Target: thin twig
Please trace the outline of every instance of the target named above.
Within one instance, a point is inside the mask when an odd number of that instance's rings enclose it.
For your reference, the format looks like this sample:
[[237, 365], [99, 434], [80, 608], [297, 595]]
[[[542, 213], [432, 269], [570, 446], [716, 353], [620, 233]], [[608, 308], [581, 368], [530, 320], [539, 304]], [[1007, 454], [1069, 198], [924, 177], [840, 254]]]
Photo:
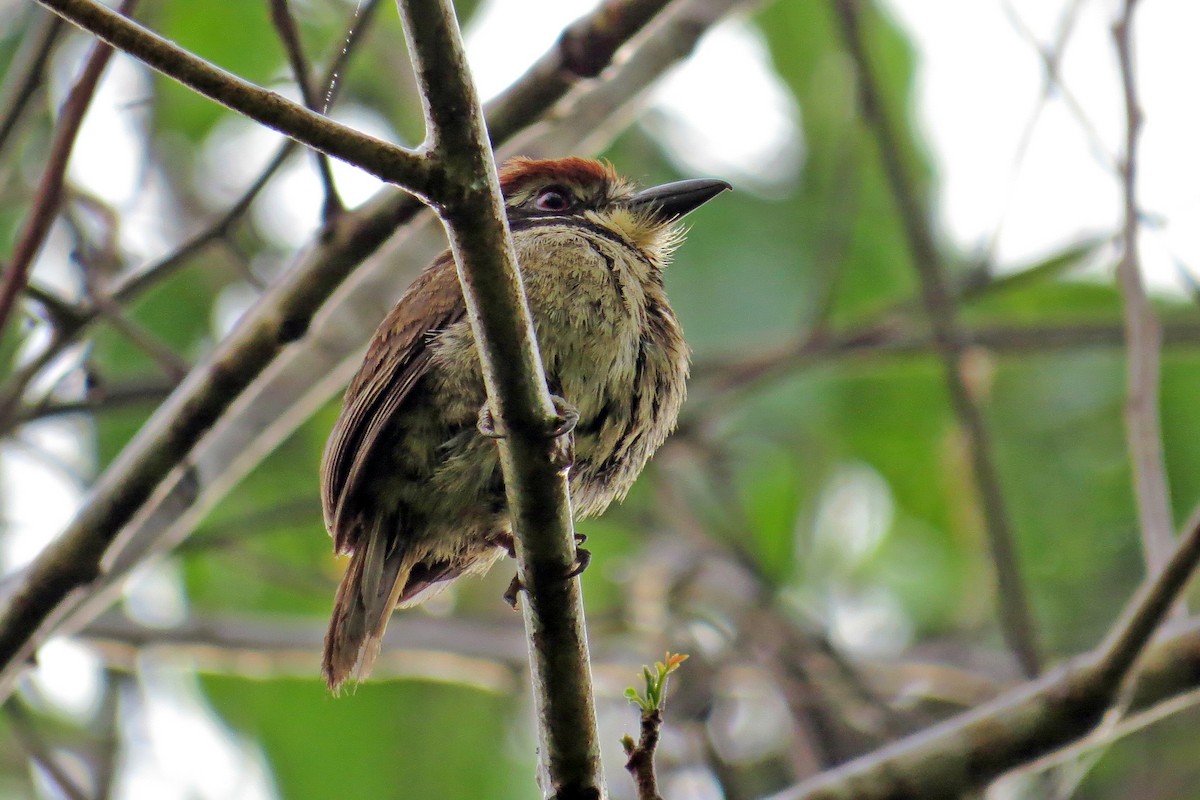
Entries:
[[22, 35], [23, 43], [6, 71], [5, 81], [0, 91], [0, 154], [6, 145], [44, 79], [45, 68], [58, 37], [64, 29], [63, 20], [56, 15], [39, 10], [32, 11], [37, 17]]
[[153, 32], [111, 11], [93, 0], [37, 0], [42, 4], [81, 27], [195, 91], [264, 125], [302, 142], [312, 148], [348, 162], [387, 182], [396, 184], [419, 196], [426, 197], [440, 178], [433, 163], [424, 153], [397, 146], [333, 121], [322, 115], [226, 72]]
[[156, 404], [162, 401], [179, 382], [156, 378], [137, 381], [130, 381], [110, 386], [104, 385], [89, 388], [85, 396], [77, 400], [53, 400], [48, 398], [33, 406], [22, 410], [13, 424], [23, 424], [37, 420], [79, 413], [95, 414], [118, 408]]
[[876, 138], [884, 172], [901, 217], [912, 261], [919, 277], [922, 300], [930, 321], [936, 347], [943, 361], [944, 375], [951, 402], [966, 437], [975, 481], [981, 497], [988, 540], [996, 576], [1002, 633], [1024, 673], [1031, 677], [1041, 671], [1035, 624], [1029, 608], [1012, 530], [992, 452], [991, 440], [983, 416], [962, 372], [962, 362], [967, 343], [958, 324], [955, 304], [945, 277], [941, 258], [916, 184], [905, 165], [901, 140], [886, 110], [876, 74], [862, 30], [858, 0], [835, 0], [835, 7], [847, 48], [855, 63], [862, 111]]
[[[282, 618], [277, 615], [226, 614], [192, 616], [171, 627], [149, 626], [134, 621], [115, 611], [108, 611], [82, 630], [83, 637], [95, 643], [110, 643], [138, 649], [163, 645], [198, 651], [209, 648], [225, 651], [229, 660], [242, 653], [305, 652], [309, 657], [309, 671], [321, 651], [325, 627], [324, 621], [310, 618]], [[397, 615], [389, 626], [384, 640], [391, 646], [415, 652], [441, 652], [473, 659], [493, 659], [514, 667], [522, 666], [527, 656], [521, 628], [514, 615], [507, 620], [472, 620], [459, 617], [438, 619], [425, 615]]]
[[635, 744], [630, 736], [622, 740], [627, 759], [625, 768], [634, 778], [638, 800], [663, 800], [658, 789], [654, 758], [659, 740], [663, 716], [660, 708], [641, 714], [639, 741]]
[[[850, 357], [926, 356], [937, 351], [931, 333], [905, 321], [870, 322], [845, 332], [810, 335], [751, 356], [710, 357], [698, 363], [693, 371], [699, 395], [689, 402], [688, 417], [709, 412], [708, 406], [713, 400], [755, 389], [812, 365]], [[1120, 322], [1089, 322], [1085, 323], [1014, 325], [993, 325], [964, 328], [964, 333], [975, 347], [1000, 355], [1049, 354], [1066, 350], [1122, 347], [1125, 343], [1124, 328]], [[1164, 345], [1170, 347], [1200, 347], [1200, 322], [1168, 322], [1163, 328]]]
[[30, 299], [43, 306], [49, 321], [56, 327], [73, 326], [84, 313], [79, 307], [59, 297], [50, 290], [31, 281], [26, 284], [25, 293]]
[[[194, 257], [212, 244], [226, 239], [270, 180], [300, 145], [295, 140], [287, 139], [247, 189], [225, 212], [206, 227], [190, 237], [169, 254], [123, 277], [109, 291], [112, 301], [119, 305], [126, 305], [148, 289], [175, 274]], [[101, 316], [95, 307], [77, 308], [66, 305], [30, 284], [26, 291], [55, 313], [52, 321], [55, 326], [53, 338], [38, 354], [17, 369], [0, 389], [0, 432], [6, 431], [14, 422], [14, 410], [31, 380], [81, 337]], [[334, 83], [334, 77], [343, 74], [356, 45], [368, 29], [381, 0], [367, 0], [349, 22], [344, 42], [321, 80], [331, 86], [326, 102], [332, 102], [341, 83]]]
[[35, 725], [17, 699], [13, 698], [3, 705], [14, 735], [31, 760], [40, 768], [69, 800], [88, 800], [90, 796], [58, 761], [51, 748], [36, 729]]
[[[270, 0], [271, 17], [286, 53], [305, 106], [316, 113], [324, 113], [323, 102], [318, 100], [316, 89], [312, 82], [308, 61], [304, 53], [298, 30], [287, 0]], [[337, 191], [328, 158], [324, 153], [316, 152], [315, 156], [324, 191], [322, 218], [327, 223], [336, 215], [344, 212], [345, 208]]]
[[[50, 147], [48, 158], [31, 207], [4, 272], [3, 281], [0, 285], [0, 335], [2, 335], [17, 298], [24, 290], [30, 269], [42, 246], [59, 209], [67, 165], [85, 113], [90, 103], [101, 75], [113, 53], [113, 47], [98, 41], [93, 47], [82, 68], [79, 76], [63, 103]], [[138, 0], [124, 0], [118, 11], [106, 12], [120, 19], [122, 14], [130, 13]]]
[[1060, 17], [1057, 31], [1052, 44], [1043, 47], [1013, 5], [1013, 0], [1004, 0], [1001, 5], [1016, 32], [1036, 51], [1044, 71], [1042, 88], [1037, 103], [1018, 138], [997, 219], [979, 260], [985, 263], [993, 262], [1001, 236], [1013, 210], [1014, 201], [1037, 126], [1052, 98], [1059, 96], [1074, 113], [1097, 154], [1104, 154], [1104, 147], [1096, 147], [1100, 140], [1095, 128], [1086, 118], [1070, 87], [1063, 82], [1060, 72], [1061, 63], [1084, 0], [1072, 0]]
[[190, 372], [192, 365], [153, 333], [125, 315], [119, 307], [104, 298], [97, 302], [101, 313], [107, 320], [111, 327], [148, 356], [163, 372], [177, 384]]
[[[1200, 511], [1194, 511], [1180, 541], [1163, 570], [1139, 588], [1103, 642], [1091, 652], [1002, 695], [991, 702], [813, 778], [770, 798], [772, 800], [926, 800], [937, 797], [959, 797], [979, 790], [1005, 772], [1084, 738], [1100, 724], [1128, 683], [1137, 697], [1139, 682], [1130, 683], [1131, 672], [1200, 562]], [[1195, 629], [1178, 647], [1163, 642], [1154, 653], [1160, 658], [1164, 649], [1171, 653], [1174, 675], [1159, 679], [1179, 690], [1178, 668], [1197, 661]], [[1194, 684], [1195, 673], [1184, 681]]]
[[1124, 208], [1124, 220], [1121, 258], [1117, 268], [1118, 281], [1123, 299], [1127, 342], [1127, 380], [1126, 425], [1144, 558], [1148, 572], [1152, 574], [1162, 567], [1174, 547], [1169, 491], [1164, 458], [1159, 406], [1161, 330], [1142, 281], [1138, 249], [1139, 215], [1136, 193], [1137, 151], [1143, 116], [1138, 101], [1132, 50], [1132, 23], [1136, 0], [1125, 0], [1121, 17], [1112, 30], [1119, 61], [1126, 118], [1125, 153], [1120, 165]]
[[102, 700], [94, 718], [90, 722], [89, 727], [95, 738], [91, 758], [93, 769], [95, 798], [109, 798], [113, 796], [112, 790], [120, 759], [123, 755], [120, 738], [120, 698], [129, 696], [131, 679], [128, 675], [119, 674], [112, 670], [106, 670], [103, 679]]

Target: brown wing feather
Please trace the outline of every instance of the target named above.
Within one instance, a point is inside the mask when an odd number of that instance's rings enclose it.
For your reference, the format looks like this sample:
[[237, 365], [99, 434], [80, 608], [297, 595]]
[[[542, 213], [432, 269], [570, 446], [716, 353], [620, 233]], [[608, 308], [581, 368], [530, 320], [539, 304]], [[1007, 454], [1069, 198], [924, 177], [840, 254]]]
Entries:
[[334, 539], [336, 552], [349, 552], [355, 548], [359, 528], [344, 517], [347, 502], [361, 487], [366, 467], [388, 422], [401, 411], [412, 388], [428, 370], [432, 353], [428, 347], [430, 335], [460, 320], [466, 313], [451, 254], [447, 252], [434, 261], [412, 284], [374, 334], [363, 364], [346, 391], [342, 410], [327, 443], [321, 469], [322, 499], [326, 525]]

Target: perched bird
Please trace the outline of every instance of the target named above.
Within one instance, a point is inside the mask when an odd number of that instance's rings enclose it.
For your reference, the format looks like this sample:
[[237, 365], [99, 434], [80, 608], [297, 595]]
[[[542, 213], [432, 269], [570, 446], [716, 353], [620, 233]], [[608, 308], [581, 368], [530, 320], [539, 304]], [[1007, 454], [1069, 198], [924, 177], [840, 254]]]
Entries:
[[[334, 691], [353, 673], [359, 680], [368, 674], [393, 608], [416, 604], [464, 573], [483, 573], [513, 545], [497, 445], [477, 426], [486, 397], [476, 345], [468, 322], [452, 255], [446, 251], [415, 280], [374, 334], [360, 369], [346, 391], [343, 407], [326, 446], [321, 473], [324, 518], [337, 552], [352, 556], [337, 593], [324, 651], [323, 675]], [[500, 179], [518, 262], [551, 392], [578, 413], [569, 484], [576, 516], [594, 516], [624, 494], [676, 423], [688, 372], [688, 350], [663, 288], [662, 273], [684, 233], [677, 220], [730, 186], [719, 180], [688, 180], [639, 191], [604, 163], [579, 157], [554, 160], [512, 159], [501, 168]]]

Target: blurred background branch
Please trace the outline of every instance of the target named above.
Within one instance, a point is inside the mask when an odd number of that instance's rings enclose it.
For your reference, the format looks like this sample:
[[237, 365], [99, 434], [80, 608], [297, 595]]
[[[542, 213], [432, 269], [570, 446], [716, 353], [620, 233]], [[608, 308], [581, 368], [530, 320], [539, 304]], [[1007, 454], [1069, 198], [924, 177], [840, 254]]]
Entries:
[[938, 726], [927, 729], [772, 797], [776, 800], [860, 800], [968, 795], [987, 786], [1002, 774], [1086, 737], [1110, 712], [1134, 665], [1200, 562], [1200, 512], [1194, 513], [1176, 548], [1157, 575], [1146, 581], [1125, 609], [1109, 636], [1093, 651], [1070, 662], [1041, 679], [1027, 683]]
[[[957, 378], [982, 422], [1045, 678], [1105, 637], [1144, 572], [1137, 487], [1148, 473], [1123, 433], [1130, 396], [1124, 254], [1136, 255], [1145, 310], [1160, 324], [1162, 348], [1129, 350], [1158, 360], [1157, 396], [1138, 407], [1143, 422], [1157, 411], [1167, 519], [1183, 517], [1200, 493], [1200, 419], [1193, 413], [1200, 363], [1187, 173], [1200, 169], [1178, 77], [1200, 69], [1188, 7], [1137, 4], [1137, 21], [1114, 39], [1112, 11], [1078, 0], [1034, 4], [1004, 0], [927, 12], [916, 4], [857, 1], [857, 52], [833, 2], [675, 0], [634, 36], [656, 4], [466, 0], [456, 3], [502, 155], [600, 154], [645, 184], [711, 174], [738, 186], [721, 208], [701, 209], [666, 281], [697, 357], [684, 422], [621, 507], [581, 526], [595, 559], [585, 575], [601, 737], [612, 798], [633, 797], [618, 739], [638, 724], [621, 693], [638, 666], [667, 650], [693, 654], [673, 690], [656, 758], [661, 793], [670, 800], [762, 799], [1023, 687], [1013, 650], [977, 472], [977, 449], [947, 381]], [[337, 394], [379, 318], [445, 241], [417, 205], [334, 159], [327, 172], [285, 140], [169, 83], [118, 52], [97, 85], [63, 176], [63, 197], [0, 343], [0, 597], [10, 597], [34, 554], [64, 528], [140, 428], [183, 419], [166, 398], [183, 366], [209, 364], [236, 341], [267, 342], [222, 411], [131, 518], [92, 592], [67, 599], [16, 696], [53, 761], [90, 797], [527, 797], [533, 748], [518, 621], [499, 600], [507, 574], [460, 586], [423, 611], [397, 615], [378, 679], [333, 704], [316, 681], [316, 648], [337, 573], [315, 502], [315, 474]], [[146, 26], [236, 75], [382, 141], [417, 142], [423, 122], [396, 15], [373, 0], [218, 4], [172, 0], [140, 9]], [[1195, 620], [1175, 619], [1139, 660], [1119, 708], [1085, 738], [1016, 769], [979, 793], [993, 800], [1184, 798], [1195, 784]], [[12, 25], [0, 33], [0, 259], [8, 261], [46, 163], [60, 107], [92, 43], [27, 0], [0, 1]], [[0, 718], [0, 795], [64, 797]], [[933, 267], [952, 316], [950, 359], [920, 276]], [[891, 125], [887, 143], [859, 112], [864, 77]], [[328, 223], [333, 192], [347, 210]], [[897, 187], [881, 155], [903, 171]]]
[[928, 223], [927, 203], [911, 176], [897, 131], [881, 94], [876, 68], [869, 57], [857, 0], [836, 0], [835, 4], [850, 55], [854, 60], [862, 112], [876, 139], [886, 176], [903, 225], [913, 265], [917, 269], [922, 299], [932, 332], [935, 347], [942, 360], [948, 394], [965, 433], [996, 575], [1001, 628], [1026, 677], [1035, 677], [1041, 670], [1036, 625], [1029, 608], [1024, 580], [994, 455], [994, 447], [980, 407], [964, 373], [968, 343], [957, 321], [958, 312], [944, 274], [941, 257]]
[[1132, 42], [1135, 1], [1127, 0], [1113, 29], [1113, 34], [1120, 70], [1126, 122], [1124, 151], [1119, 168], [1122, 181], [1124, 219], [1117, 275], [1122, 294], [1127, 344], [1128, 395], [1126, 403], [1126, 426], [1147, 573], [1153, 574], [1163, 567], [1174, 545], [1173, 526], [1159, 415], [1160, 352], [1162, 343], [1162, 331], [1145, 289], [1138, 250], [1140, 217], [1137, 195], [1137, 156], [1142, 126], [1142, 114], [1135, 81]]

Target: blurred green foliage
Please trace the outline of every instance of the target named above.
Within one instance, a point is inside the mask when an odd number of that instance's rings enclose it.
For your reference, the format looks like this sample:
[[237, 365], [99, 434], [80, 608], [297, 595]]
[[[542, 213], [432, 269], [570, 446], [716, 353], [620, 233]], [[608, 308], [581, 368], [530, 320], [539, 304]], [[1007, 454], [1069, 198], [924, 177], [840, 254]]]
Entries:
[[[819, 617], [833, 595], [878, 587], [892, 595], [913, 629], [913, 643], [954, 641], [995, 654], [1003, 649], [997, 629], [992, 571], [966, 448], [944, 389], [943, 367], [930, 350], [897, 355], [881, 350], [801, 359], [726, 397], [712, 378], [718, 364], [768, 351], [821, 330], [833, 335], [899, 319], [910, 332], [925, 330], [906, 242], [872, 142], [859, 121], [853, 72], [828, 4], [781, 1], [767, 4], [751, 19], [768, 46], [774, 69], [799, 106], [807, 160], [795, 185], [777, 198], [740, 190], [700, 210], [666, 280], [696, 356], [697, 374], [681, 437], [650, 469], [624, 505], [580, 526], [595, 557], [584, 581], [601, 653], [629, 634], [631, 579], [661, 541], [685, 526], [661, 500], [665, 491], [680, 491], [703, 535], [751, 563], [771, 597], [804, 597], [804, 613]], [[1142, 576], [1123, 423], [1124, 361], [1118, 348], [1034, 349], [978, 353], [977, 394], [988, 422], [1042, 647], [1052, 662], [1095, 644]], [[327, 697], [313, 662], [310, 680], [205, 676], [202, 688], [222, 719], [263, 747], [281, 797], [515, 798], [532, 796], [534, 755], [527, 702], [457, 685], [412, 681], [370, 682], [348, 697]], [[337, 402], [332, 400], [221, 501], [178, 556], [191, 614], [274, 614], [318, 621], [325, 615], [338, 572], [316, 503], [316, 473]], [[1025, 270], [1023, 279], [987, 283], [962, 304], [967, 326], [1120, 323], [1120, 299], [1111, 284], [1081, 279], [1072, 269], [1094, 246], [1064, 238], [1060, 252]], [[250, 223], [236, 250], [209, 251], [126, 310], [129, 319], [176, 352], [195, 361], [213, 346], [215, 298], [244, 278], [267, 247]], [[173, 0], [148, 8], [146, 22], [171, 39], [251, 81], [274, 86], [287, 82], [288, 71], [265, 4]], [[885, 485], [891, 515], [878, 542], [836, 569], [816, 568], [817, 524], [832, 481], [848, 467], [866, 469]], [[396, 15], [385, 3], [368, 41], [344, 78], [344, 101], [377, 110], [410, 141], [419, 137], [420, 111], [413, 102]], [[1200, 390], [1200, 354], [1172, 349], [1163, 362], [1163, 435], [1178, 520], [1200, 492], [1200, 425], [1193, 405]], [[1195, 779], [1187, 722], [1180, 720], [1112, 747], [1078, 797], [1138, 797], [1133, 787], [1168, 768]], [[203, 195], [199, 151], [228, 112], [163, 78], [154, 78], [151, 135], [161, 143], [187, 141], [193, 163], [166, 165], [180, 199]], [[908, 41], [885, 16], [869, 16], [870, 46], [894, 120], [908, 120], [914, 57]], [[155, 372], [155, 363], [127, 337], [103, 325], [89, 341], [86, 361], [109, 384]], [[603, 154], [628, 174], [670, 180], [678, 171], [649, 133], [634, 125]], [[350, 4], [295, 2], [306, 46], [320, 64], [339, 47]], [[96, 462], [108, 465], [152, 411], [144, 406], [104, 412], [95, 418]], [[459, 612], [490, 620], [509, 614], [496, 599], [511, 569], [506, 564], [487, 580], [464, 583], [453, 598]], [[923, 143], [905, 126], [904, 157], [926, 193], [935, 190]], [[0, 244], [8, 243], [21, 218], [10, 202], [0, 209]], [[966, 280], [967, 266], [947, 247], [954, 280]], [[0, 35], [0, 67], [11, 57], [16, 37]], [[1164, 313], [1188, 319], [1189, 308], [1162, 304]], [[189, 230], [212, 212], [192, 206]], [[3, 188], [9, 201], [18, 193], [10, 174]], [[8, 370], [15, 359], [11, 345], [0, 353]]]
[[534, 771], [532, 741], [520, 742], [514, 735], [510, 719], [530, 712], [519, 700], [446, 684], [410, 682], [367, 683], [348, 696], [335, 698], [314, 689], [314, 682], [290, 680], [252, 681], [216, 677], [205, 680], [205, 691], [225, 719], [261, 743], [269, 755], [281, 797], [457, 797], [520, 798], [530, 796], [525, 780]]

